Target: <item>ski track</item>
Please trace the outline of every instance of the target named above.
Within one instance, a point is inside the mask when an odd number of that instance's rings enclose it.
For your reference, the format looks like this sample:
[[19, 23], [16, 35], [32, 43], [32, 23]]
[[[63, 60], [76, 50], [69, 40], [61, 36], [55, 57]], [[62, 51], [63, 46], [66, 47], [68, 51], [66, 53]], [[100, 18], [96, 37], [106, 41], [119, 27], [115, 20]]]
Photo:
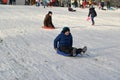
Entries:
[[[77, 12], [75, 13], [68, 12], [66, 8], [53, 7], [51, 8], [49, 7], [45, 9], [42, 7], [36, 8], [38, 7], [32, 6], [18, 6], [0, 5], [0, 13], [1, 11], [0, 20], [0, 80], [118, 80], [120, 79], [119, 74], [120, 76], [120, 66], [119, 64], [120, 58], [119, 54], [120, 50], [120, 38], [117, 36], [120, 36], [120, 32], [119, 34], [120, 28], [120, 19], [119, 17], [120, 11], [119, 9], [114, 11], [105, 11], [99, 10], [96, 8], [98, 15], [95, 19], [96, 20], [96, 24], [95, 26], [91, 26], [91, 21], [86, 21], [86, 20], [88, 13], [88, 9], [82, 9], [76, 8]], [[74, 46], [77, 47], [83, 47], [85, 44], [88, 48], [87, 52], [90, 56], [83, 55], [85, 56], [71, 57], [66, 57], [56, 54], [55, 50], [53, 48], [53, 43], [54, 39], [60, 32], [64, 26], [70, 26], [72, 34], [73, 34], [74, 42]], [[57, 27], [57, 29], [53, 30], [44, 30], [40, 27], [43, 25], [43, 19], [45, 15], [49, 10], [53, 11], [53, 22]]]

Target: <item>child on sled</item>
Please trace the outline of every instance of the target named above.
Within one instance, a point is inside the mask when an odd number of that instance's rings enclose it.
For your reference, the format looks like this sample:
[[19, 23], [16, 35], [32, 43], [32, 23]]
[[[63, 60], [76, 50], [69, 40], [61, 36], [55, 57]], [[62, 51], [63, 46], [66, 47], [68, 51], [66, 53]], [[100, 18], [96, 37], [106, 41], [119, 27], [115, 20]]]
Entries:
[[69, 27], [64, 27], [60, 34], [54, 39], [54, 49], [57, 51], [58, 50], [67, 54], [70, 54], [70, 56], [73, 56], [77, 54], [81, 54], [82, 52], [85, 53], [87, 49], [86, 45], [84, 48], [78, 48], [72, 47], [73, 45], [73, 38], [71, 33], [70, 32], [70, 31]]

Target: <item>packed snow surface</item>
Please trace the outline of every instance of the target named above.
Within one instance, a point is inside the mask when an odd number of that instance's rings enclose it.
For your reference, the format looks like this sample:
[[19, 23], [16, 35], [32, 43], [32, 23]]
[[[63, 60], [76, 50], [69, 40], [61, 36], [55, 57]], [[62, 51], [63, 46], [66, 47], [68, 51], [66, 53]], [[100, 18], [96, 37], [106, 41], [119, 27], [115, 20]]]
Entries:
[[[0, 80], [120, 80], [120, 11], [119, 9], [111, 10], [105, 10], [107, 11], [99, 10], [96, 6], [97, 17], [95, 17], [95, 25], [93, 26], [91, 25], [91, 21], [87, 21], [88, 12], [89, 8], [83, 9], [77, 8], [73, 8], [77, 10], [76, 12], [68, 12], [67, 8], [65, 7], [49, 7], [43, 8], [43, 6], [38, 7], [34, 6], [30, 6], [0, 5]], [[89, 47], [88, 48], [87, 54], [89, 54], [89, 56], [85, 55], [76, 57], [68, 57], [62, 56], [57, 54], [53, 47], [53, 42], [56, 37], [61, 31], [64, 26], [66, 26], [70, 27], [74, 42], [73, 45], [74, 47], [81, 48], [85, 46]], [[52, 11], [53, 13], [52, 18], [54, 26], [55, 24], [56, 29], [52, 30], [47, 30], [40, 28], [43, 26], [43, 22], [45, 15], [49, 12], [47, 11]]]

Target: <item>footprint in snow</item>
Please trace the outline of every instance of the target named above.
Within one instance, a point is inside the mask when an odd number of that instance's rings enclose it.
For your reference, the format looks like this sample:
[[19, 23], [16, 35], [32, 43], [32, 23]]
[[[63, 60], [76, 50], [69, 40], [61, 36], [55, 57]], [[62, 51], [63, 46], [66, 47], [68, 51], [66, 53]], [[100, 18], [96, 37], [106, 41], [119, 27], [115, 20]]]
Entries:
[[0, 37], [0, 43], [4, 42], [3, 41], [2, 37], [1, 39]]

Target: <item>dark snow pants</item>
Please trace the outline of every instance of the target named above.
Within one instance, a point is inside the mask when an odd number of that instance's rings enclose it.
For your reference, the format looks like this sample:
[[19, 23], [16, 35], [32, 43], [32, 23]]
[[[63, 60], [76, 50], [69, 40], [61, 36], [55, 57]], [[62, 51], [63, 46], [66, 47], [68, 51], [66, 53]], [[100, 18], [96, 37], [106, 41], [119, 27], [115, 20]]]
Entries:
[[[73, 53], [73, 50], [75, 47], [70, 47], [62, 46], [64, 47], [60, 47], [59, 50], [68, 54], [71, 54], [72, 57]], [[78, 54], [80, 54], [82, 51], [82, 49], [80, 48], [77, 49], [76, 47], [76, 52]]]
[[91, 17], [92, 23], [93, 26], [95, 24], [94, 17]]

